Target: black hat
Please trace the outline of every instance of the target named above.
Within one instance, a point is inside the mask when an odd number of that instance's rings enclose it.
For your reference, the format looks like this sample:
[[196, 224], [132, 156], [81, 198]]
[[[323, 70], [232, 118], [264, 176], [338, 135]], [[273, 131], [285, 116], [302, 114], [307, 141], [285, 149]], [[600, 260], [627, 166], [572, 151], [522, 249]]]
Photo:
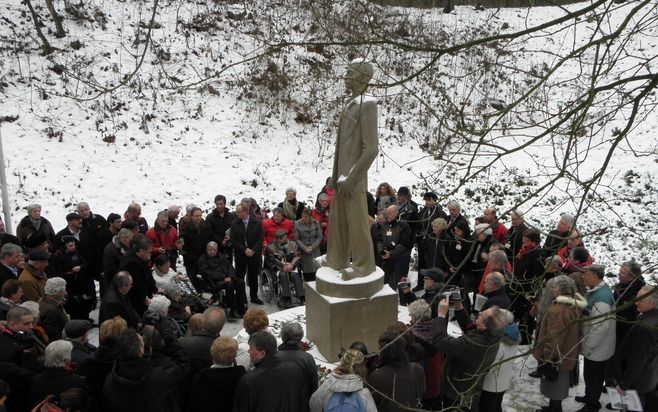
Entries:
[[107, 218], [108, 223], [111, 224], [117, 220], [117, 219], [121, 219], [121, 216], [118, 214], [114, 213], [110, 213]]
[[71, 242], [76, 242], [76, 238], [74, 236], [68, 235], [63, 235], [61, 239], [64, 244]]
[[48, 241], [48, 240], [45, 234], [40, 231], [38, 231], [29, 236], [26, 242], [25, 246], [28, 250], [39, 246]]
[[405, 186], [401, 186], [397, 191], [397, 194], [400, 195], [410, 196], [411, 194], [409, 188]]
[[71, 320], [66, 323], [64, 330], [67, 338], [71, 339], [75, 339], [81, 337], [91, 329], [93, 328], [92, 323], [87, 320], [74, 319], [76, 320]]
[[49, 253], [44, 251], [40, 249], [34, 249], [29, 252], [28, 257], [29, 255], [29, 260], [36, 261], [45, 261], [49, 260], [50, 256]]
[[423, 200], [432, 198], [435, 202], [438, 198], [438, 197], [435, 193], [431, 192], [426, 192], [423, 196]]
[[420, 272], [421, 276], [430, 278], [436, 282], [441, 283], [443, 283], [445, 279], [445, 275], [444, 271], [439, 268], [435, 267], [431, 267], [433, 268], [425, 269], [421, 269]]
[[275, 235], [276, 237], [280, 237], [287, 236], [287, 231], [286, 231], [283, 229], [279, 229], [275, 231]]
[[80, 220], [82, 219], [80, 215], [78, 213], [74, 212], [67, 214], [66, 218], [67, 222], [71, 221], [72, 220], [76, 220], [74, 219]]

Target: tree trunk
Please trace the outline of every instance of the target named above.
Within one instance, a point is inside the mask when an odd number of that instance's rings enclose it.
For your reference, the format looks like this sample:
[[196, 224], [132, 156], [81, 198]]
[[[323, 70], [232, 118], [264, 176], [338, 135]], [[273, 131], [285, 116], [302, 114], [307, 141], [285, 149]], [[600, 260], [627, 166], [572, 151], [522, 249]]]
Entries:
[[65, 33], [62, 22], [62, 18], [57, 12], [55, 8], [52, 0], [45, 0], [47, 7], [52, 18], [55, 24], [56, 30], [55, 36], [58, 38], [62, 38], [65, 37]]
[[54, 50], [43, 33], [40, 27], [40, 22], [39, 17], [32, 5], [30, 0], [24, 0], [24, 2], [27, 6], [33, 19], [38, 36], [42, 42], [42, 50], [44, 55], [50, 54]]

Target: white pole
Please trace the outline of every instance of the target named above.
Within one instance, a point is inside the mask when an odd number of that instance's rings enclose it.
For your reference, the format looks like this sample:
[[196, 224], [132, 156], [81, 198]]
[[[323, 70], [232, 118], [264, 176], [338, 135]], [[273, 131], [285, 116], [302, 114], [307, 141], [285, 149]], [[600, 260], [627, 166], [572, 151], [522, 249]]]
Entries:
[[0, 182], [2, 193], [2, 206], [4, 215], [5, 229], [6, 233], [12, 233], [12, 226], [10, 210], [8, 190], [7, 183], [5, 167], [4, 155], [2, 141], [1, 126], [0, 122]]

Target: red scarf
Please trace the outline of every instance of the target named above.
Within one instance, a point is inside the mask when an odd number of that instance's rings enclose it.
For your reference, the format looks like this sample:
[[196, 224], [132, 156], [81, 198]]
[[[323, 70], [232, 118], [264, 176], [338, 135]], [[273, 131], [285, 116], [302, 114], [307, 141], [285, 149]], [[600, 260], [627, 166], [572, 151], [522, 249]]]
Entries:
[[522, 247], [516, 256], [516, 259], [520, 261], [525, 254], [537, 248], [537, 245], [532, 245], [528, 247], [524, 246], [522, 246]]

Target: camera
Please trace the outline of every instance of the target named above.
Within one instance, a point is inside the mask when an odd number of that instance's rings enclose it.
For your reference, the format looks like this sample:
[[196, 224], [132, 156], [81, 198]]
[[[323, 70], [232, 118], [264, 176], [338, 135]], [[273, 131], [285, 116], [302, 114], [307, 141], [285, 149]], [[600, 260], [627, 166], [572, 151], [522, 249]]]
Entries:
[[462, 300], [461, 290], [459, 287], [455, 286], [447, 286], [442, 293], [443, 298], [448, 298], [450, 303], [454, 303], [459, 302]]
[[398, 282], [397, 286], [399, 290], [409, 289], [411, 287], [411, 283], [408, 281]]
[[391, 244], [387, 245], [385, 245], [383, 249], [380, 253], [380, 255], [384, 256], [387, 252], [389, 252], [393, 250], [395, 246], [395, 242], [391, 242]]

